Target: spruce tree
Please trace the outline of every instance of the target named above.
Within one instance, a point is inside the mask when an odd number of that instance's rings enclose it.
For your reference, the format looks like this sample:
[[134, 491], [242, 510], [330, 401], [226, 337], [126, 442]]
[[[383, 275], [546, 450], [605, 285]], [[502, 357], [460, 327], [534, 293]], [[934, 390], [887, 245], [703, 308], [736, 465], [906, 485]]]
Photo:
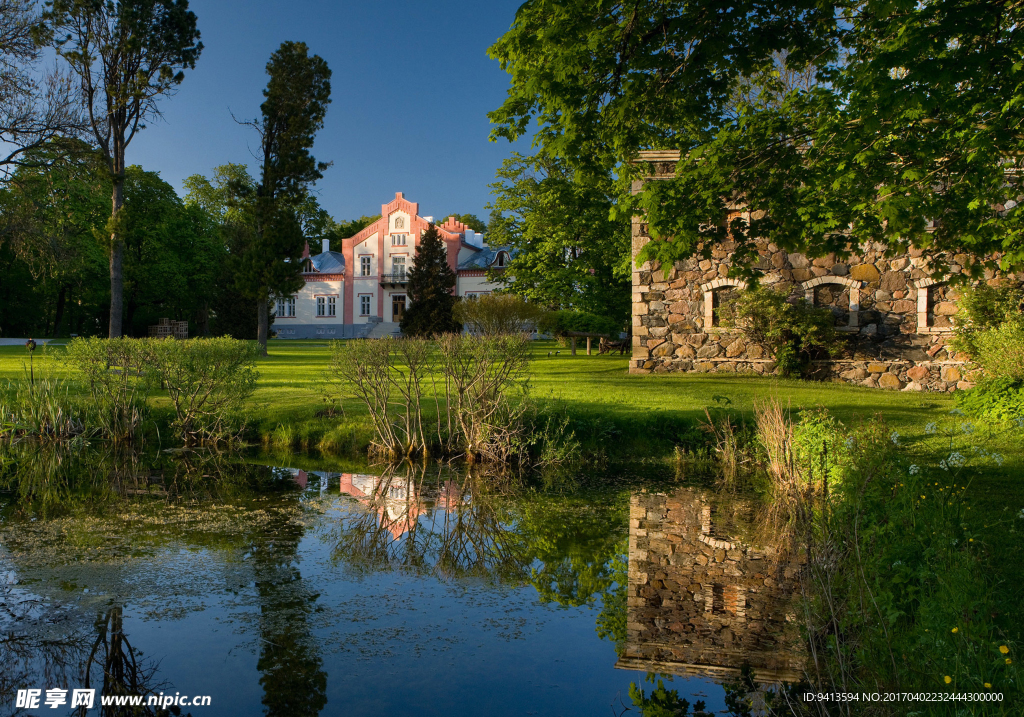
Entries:
[[400, 325], [402, 333], [407, 336], [435, 336], [446, 333], [458, 333], [463, 329], [453, 316], [453, 309], [458, 299], [455, 295], [456, 275], [447, 262], [447, 250], [435, 226], [431, 225], [420, 240], [413, 267], [409, 271], [407, 292], [411, 303], [405, 312]]

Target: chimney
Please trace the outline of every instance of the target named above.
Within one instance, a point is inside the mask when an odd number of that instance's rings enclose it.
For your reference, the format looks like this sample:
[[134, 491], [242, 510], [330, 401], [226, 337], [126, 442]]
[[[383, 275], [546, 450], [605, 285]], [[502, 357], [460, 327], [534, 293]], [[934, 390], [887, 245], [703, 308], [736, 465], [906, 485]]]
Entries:
[[402, 192], [396, 192], [395, 198], [398, 199], [403, 199], [404, 196]]
[[326, 252], [330, 251], [330, 239], [328, 238], [323, 238], [322, 241], [322, 252]]

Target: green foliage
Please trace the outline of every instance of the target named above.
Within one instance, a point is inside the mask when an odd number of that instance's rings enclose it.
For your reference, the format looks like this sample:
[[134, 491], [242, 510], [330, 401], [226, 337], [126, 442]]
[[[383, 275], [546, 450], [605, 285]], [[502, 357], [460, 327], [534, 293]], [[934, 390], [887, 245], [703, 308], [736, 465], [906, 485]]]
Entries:
[[508, 246], [513, 250], [511, 265], [490, 277], [506, 284], [507, 289], [545, 307], [596, 313], [625, 321], [629, 314], [630, 270], [630, 241], [628, 216], [610, 220], [614, 189], [606, 177], [573, 173], [566, 164], [542, 153], [529, 158], [515, 153], [498, 170], [498, 182], [491, 185], [495, 198], [488, 241], [491, 246]]
[[973, 417], [996, 423], [1002, 423], [1012, 421], [1019, 423], [1024, 421], [1024, 381], [1010, 377], [1004, 376], [981, 381], [971, 389], [963, 391], [957, 391], [954, 395], [958, 409]]
[[6, 386], [0, 388], [0, 438], [17, 438], [26, 436], [41, 440], [58, 441], [73, 439], [88, 433], [84, 419], [85, 412], [78, 397], [73, 394], [68, 381], [62, 378], [41, 377], [32, 382], [27, 375], [24, 380], [16, 382], [8, 381]]
[[[962, 287], [957, 304], [958, 308], [957, 319], [954, 326], [955, 337], [952, 346], [956, 351], [968, 354], [985, 367], [982, 361], [991, 358], [992, 348], [998, 349], [999, 338], [983, 338], [988, 332], [1000, 329], [1004, 324], [1021, 324], [1021, 306], [1024, 299], [1024, 290], [1017, 286], [1009, 285], [994, 287], [983, 282], [973, 286]], [[988, 375], [1011, 375], [996, 372]], [[1024, 358], [1019, 352], [1016, 357], [1020, 360]], [[1014, 340], [1011, 335], [1006, 335], [1006, 339]], [[1011, 328], [1010, 334], [1018, 332]]]
[[239, 411], [255, 389], [259, 374], [255, 364], [260, 353], [256, 343], [226, 338], [213, 339], [159, 340], [151, 343], [152, 369], [166, 388], [175, 414], [173, 426], [177, 435], [188, 445], [227, 439], [238, 431]]
[[820, 408], [814, 411], [803, 413], [793, 428], [792, 438], [794, 461], [812, 484], [819, 484], [825, 479], [828, 484], [833, 484], [841, 480], [850, 460], [846, 429], [826, 408]]
[[836, 354], [840, 349], [833, 316], [829, 309], [812, 307], [801, 301], [792, 304], [783, 293], [759, 287], [741, 293], [728, 307], [724, 324], [733, 326], [743, 332], [747, 339], [762, 346], [775, 360], [782, 376], [797, 374], [806, 368], [811, 360]]
[[378, 214], [372, 216], [364, 215], [356, 219], [341, 222], [336, 224], [334, 228], [330, 231], [332, 241], [336, 240], [339, 241], [353, 236], [382, 217]]
[[101, 325], [109, 302], [108, 263], [103, 246], [96, 242], [92, 229], [103, 225], [110, 211], [109, 185], [99, 157], [83, 141], [53, 141], [24, 154], [24, 162], [0, 190], [0, 271], [5, 279], [0, 284], [0, 332], [7, 336], [65, 336], [70, 333], [91, 334]]
[[[715, 241], [737, 241], [738, 258], [754, 259], [755, 240], [766, 236], [785, 252], [801, 251], [814, 256], [852, 251], [859, 241], [876, 240], [898, 253], [912, 244], [930, 251], [932, 275], [944, 275], [957, 253], [968, 254], [967, 270], [979, 274], [984, 259], [999, 251], [1002, 268], [1013, 271], [1024, 263], [1024, 216], [1015, 204], [1019, 193], [1011, 177], [1023, 137], [1014, 130], [1024, 118], [1020, 55], [1024, 40], [1024, 10], [1015, 6], [994, 10], [982, 0], [902, 6], [898, 13], [885, 3], [739, 2], [722, 7], [684, 0], [605, 3], [594, 0], [543, 0], [522, 6], [509, 30], [489, 51], [510, 74], [511, 85], [504, 105], [491, 113], [495, 136], [514, 140], [530, 132], [539, 147], [578, 171], [619, 172], [620, 212], [646, 216], [653, 238], [640, 257], [668, 262], [711, 250]], [[683, 156], [670, 181], [651, 182], [633, 198], [630, 183], [652, 173], [647, 163], [630, 164], [643, 149], [679, 149]], [[751, 211], [740, 216], [732, 212], [738, 196]], [[811, 82], [788, 82], [792, 76], [811, 76]]]
[[454, 293], [457, 276], [448, 264], [446, 247], [435, 226], [431, 225], [421, 238], [417, 248], [413, 267], [408, 272], [407, 294], [411, 304], [405, 311], [400, 324], [403, 335], [432, 337], [461, 331], [462, 327], [454, 316], [454, 308], [458, 300]]
[[1008, 704], [1019, 699], [1018, 667], [1002, 655], [1000, 647], [1008, 651], [1007, 624], [988, 562], [991, 546], [985, 546], [969, 508], [976, 498], [972, 483], [986, 466], [1000, 464], [1004, 458], [983, 448], [972, 424], [956, 418], [926, 426], [924, 430], [946, 444], [938, 464], [907, 455], [913, 449], [879, 419], [847, 432], [848, 456], [843, 463], [843, 476], [814, 511], [814, 544], [810, 547], [811, 612], [808, 630], [822, 660], [816, 689], [828, 690], [842, 686], [853, 691], [885, 691], [891, 689], [1002, 692]]
[[532, 332], [538, 321], [545, 313], [543, 309], [513, 294], [500, 293], [481, 296], [475, 299], [459, 301], [454, 308], [454, 319], [471, 331], [486, 335], [495, 335], [528, 332]]
[[622, 327], [620, 322], [615, 319], [579, 311], [562, 310], [550, 312], [541, 317], [538, 323], [538, 330], [551, 336], [564, 337], [570, 332], [604, 334], [614, 339], [618, 337]]
[[148, 396], [153, 387], [153, 341], [148, 339], [119, 338], [115, 339], [76, 338], [67, 345], [63, 360], [77, 371], [86, 385], [91, 399], [89, 406], [89, 421], [98, 428], [102, 436], [115, 442], [130, 441], [140, 438], [143, 422], [149, 417]]

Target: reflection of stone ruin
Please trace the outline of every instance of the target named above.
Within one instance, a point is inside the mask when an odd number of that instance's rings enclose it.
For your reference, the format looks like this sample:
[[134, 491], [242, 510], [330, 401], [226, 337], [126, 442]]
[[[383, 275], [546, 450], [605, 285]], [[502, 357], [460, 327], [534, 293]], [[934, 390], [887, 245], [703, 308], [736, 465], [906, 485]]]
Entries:
[[795, 564], [774, 560], [736, 536], [743, 522], [749, 523], [749, 506], [738, 500], [726, 505], [718, 496], [696, 489], [681, 489], [669, 495], [641, 493], [631, 496], [627, 614], [627, 641], [617, 668], [723, 679], [735, 678], [745, 663], [750, 665], [758, 682], [799, 681], [805, 657], [796, 617], [799, 569]]

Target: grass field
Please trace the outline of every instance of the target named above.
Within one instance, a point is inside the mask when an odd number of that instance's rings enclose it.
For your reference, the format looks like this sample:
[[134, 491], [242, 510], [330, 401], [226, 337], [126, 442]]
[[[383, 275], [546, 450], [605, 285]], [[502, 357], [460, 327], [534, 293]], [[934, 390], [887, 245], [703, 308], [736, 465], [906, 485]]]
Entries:
[[[565, 411], [581, 419], [601, 421], [614, 425], [616, 434], [629, 436], [638, 449], [658, 452], [671, 451], [672, 435], [660, 435], [678, 424], [703, 420], [705, 407], [723, 407], [750, 416], [754, 402], [772, 395], [797, 410], [825, 406], [843, 422], [855, 422], [881, 413], [894, 429], [905, 435], [922, 434], [924, 424], [948, 413], [953, 405], [950, 395], [888, 392], [836, 383], [823, 383], [727, 374], [630, 375], [626, 372], [628, 359], [621, 356], [586, 356], [582, 350], [573, 358], [568, 349], [549, 341], [535, 342], [531, 372], [531, 394], [540, 407]], [[280, 425], [293, 426], [304, 432], [325, 431], [330, 426], [314, 416], [324, 405], [317, 388], [331, 353], [327, 342], [299, 341], [270, 341], [268, 357], [260, 363], [261, 378], [253, 400], [260, 432], [266, 435]], [[27, 369], [28, 357], [24, 347], [0, 347], [0, 380], [21, 378]], [[67, 372], [59, 360], [61, 346], [38, 348], [35, 359], [37, 375], [63, 375]], [[342, 402], [347, 415], [357, 417], [363, 413], [362, 406], [350, 398]]]

